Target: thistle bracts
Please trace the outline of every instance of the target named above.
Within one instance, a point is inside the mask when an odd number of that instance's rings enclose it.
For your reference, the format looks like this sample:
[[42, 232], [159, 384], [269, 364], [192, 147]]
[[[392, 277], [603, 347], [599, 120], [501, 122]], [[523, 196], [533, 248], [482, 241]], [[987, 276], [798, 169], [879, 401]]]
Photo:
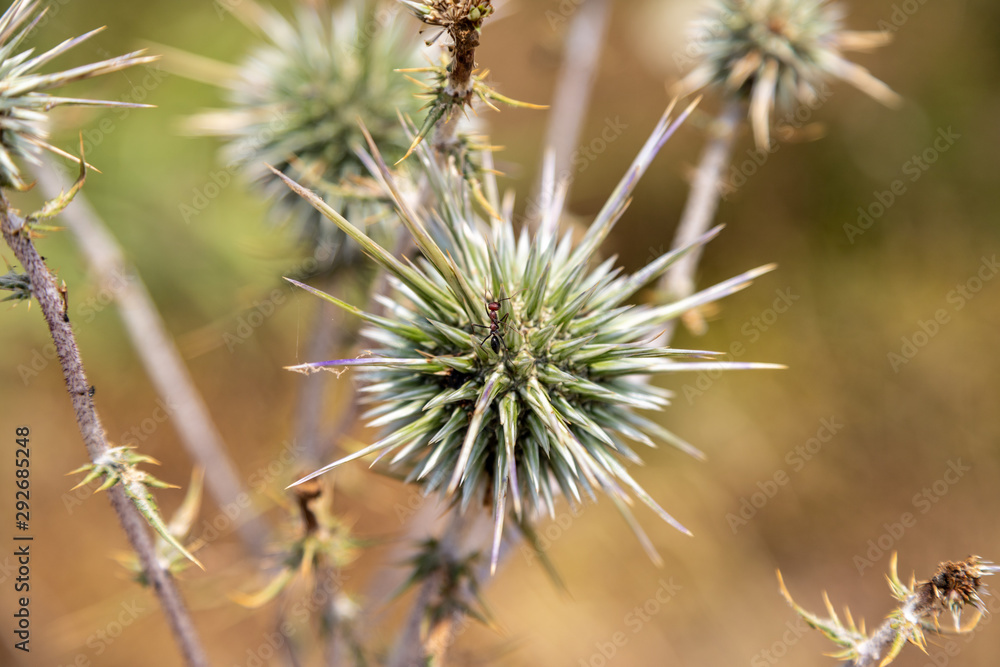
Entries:
[[[773, 366], [719, 361], [713, 353], [656, 347], [650, 344], [665, 323], [692, 308], [736, 292], [770, 267], [751, 271], [673, 304], [635, 306], [628, 301], [691, 248], [666, 254], [631, 276], [621, 275], [612, 258], [592, 266], [597, 250], [627, 207], [630, 194], [661, 146], [691, 111], [691, 107], [675, 119], [666, 114], [579, 244], [555, 232], [566, 189], [547, 195], [538, 234], [513, 232], [512, 197], [500, 205], [495, 178], [488, 178], [484, 192], [501, 216], [486, 223], [476, 218], [467, 187], [459, 174], [440, 165], [433, 151], [422, 145], [416, 152], [439, 206], [432, 214], [412, 208], [374, 147], [370, 162], [391, 197], [421, 256], [414, 262], [398, 259], [303, 187], [285, 179], [291, 187], [339, 225], [392, 279], [395, 295], [379, 297], [386, 314], [378, 317], [309, 287], [301, 286], [366, 320], [371, 326], [363, 332], [377, 347], [360, 357], [307, 364], [292, 368], [303, 373], [361, 367], [370, 383], [362, 390], [375, 407], [366, 415], [387, 434], [381, 440], [304, 478], [301, 483], [346, 462], [373, 454], [428, 493], [440, 492], [464, 510], [473, 502], [491, 503], [495, 529], [492, 564], [494, 568], [508, 509], [520, 523], [542, 512], [553, 514], [555, 497], [560, 494], [575, 504], [604, 491], [626, 515], [634, 495], [677, 529], [688, 532], [638, 485], [624, 466], [642, 461], [625, 440], [653, 446], [656, 438], [700, 457], [698, 451], [636, 410], [660, 410], [668, 404], [670, 393], [648, 383], [645, 376], [662, 373]], [[698, 240], [705, 243], [717, 230]], [[655, 554], [644, 535], [643, 544]]]
[[[262, 38], [230, 80], [217, 82], [227, 91], [228, 108], [197, 115], [188, 124], [191, 131], [227, 138], [223, 154], [226, 164], [240, 166], [274, 203], [273, 216], [280, 224], [289, 224], [317, 264], [313, 274], [354, 265], [359, 256], [340, 230], [286, 188], [263, 165], [270, 164], [319, 192], [330, 204], [360, 224], [374, 223], [387, 215], [382, 200], [362, 178], [367, 171], [354, 152], [365, 143], [357, 122], [361, 118], [384, 151], [395, 159], [404, 154], [409, 140], [398, 121], [398, 112], [415, 113], [418, 105], [405, 78], [394, 72], [417, 63], [417, 42], [403, 35], [398, 22], [384, 24], [376, 18], [372, 1], [360, 14], [354, 9], [331, 10], [323, 3], [297, 6], [294, 19], [287, 19], [275, 10], [263, 8], [248, 0], [230, 10]], [[371, 230], [371, 234], [383, 238], [385, 231]]]
[[869, 51], [888, 42], [889, 33], [850, 31], [843, 28], [843, 9], [838, 3], [827, 0], [714, 0], [711, 10], [695, 26], [692, 42], [699, 52], [699, 62], [679, 84], [679, 92], [685, 94], [713, 85], [723, 88], [726, 94], [748, 98], [755, 140], [758, 148], [766, 149], [770, 142], [769, 132], [770, 116], [776, 105], [815, 104], [820, 87], [829, 79], [842, 79], [886, 105], [898, 104], [899, 97], [866, 69], [846, 59], [842, 53], [849, 51]]
[[16, 160], [21, 159], [37, 165], [43, 150], [78, 160], [47, 142], [47, 112], [56, 106], [77, 105], [115, 107], [138, 107], [143, 105], [122, 102], [55, 96], [46, 92], [70, 83], [153, 61], [155, 57], [142, 55], [143, 50], [55, 73], [41, 74], [38, 69], [103, 30], [99, 28], [67, 40], [39, 55], [34, 55], [34, 48], [17, 52], [27, 36], [31, 34], [45, 12], [38, 0], [16, 0], [0, 18], [0, 187], [24, 190], [31, 186], [24, 181]]
[[[812, 627], [819, 630], [842, 649], [831, 657], [849, 661], [850, 667], [884, 667], [893, 661], [907, 643], [912, 643], [926, 653], [926, 633], [970, 633], [988, 610], [981, 596], [989, 594], [981, 578], [997, 573], [1000, 568], [977, 556], [970, 556], [965, 561], [941, 563], [932, 579], [917, 583], [912, 576], [909, 585], [902, 584], [897, 572], [897, 555], [893, 553], [887, 578], [893, 595], [902, 604], [869, 636], [863, 622], [856, 626], [849, 610], [845, 608], [845, 622], [840, 621], [825, 592], [823, 597], [830, 617], [821, 618], [805, 610], [793, 601], [778, 571], [779, 590], [795, 611]], [[940, 618], [945, 612], [951, 615], [952, 627], [941, 627]], [[962, 614], [967, 606], [973, 609], [972, 619], [962, 623]]]

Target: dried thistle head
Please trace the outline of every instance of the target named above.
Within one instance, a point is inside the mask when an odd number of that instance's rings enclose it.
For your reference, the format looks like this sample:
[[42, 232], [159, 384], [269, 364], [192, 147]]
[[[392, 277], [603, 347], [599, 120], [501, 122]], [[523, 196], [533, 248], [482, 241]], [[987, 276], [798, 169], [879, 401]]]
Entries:
[[[479, 46], [481, 30], [484, 22], [493, 12], [492, 0], [428, 0], [424, 3], [411, 0], [398, 0], [404, 5], [421, 21], [430, 26], [439, 27], [449, 36], [450, 42], [446, 47], [454, 59], [447, 93], [456, 97], [466, 97], [471, 93], [470, 76], [475, 65], [474, 58], [474, 49]], [[430, 41], [438, 39], [439, 34]]]
[[462, 175], [442, 164], [426, 145], [416, 151], [438, 205], [433, 211], [416, 210], [400, 193], [398, 185], [376, 152], [371, 165], [390, 194], [421, 255], [415, 262], [398, 259], [303, 187], [289, 181], [289, 185], [340, 226], [391, 277], [396, 294], [379, 298], [387, 314], [378, 317], [309, 287], [310, 291], [365, 319], [371, 326], [363, 333], [375, 346], [361, 357], [295, 366], [300, 373], [360, 367], [369, 383], [362, 392], [374, 406], [366, 415], [386, 431], [383, 439], [302, 479], [308, 480], [346, 462], [372, 454], [428, 494], [438, 492], [464, 510], [475, 503], [492, 506], [495, 533], [492, 563], [495, 568], [505, 518], [510, 511], [517, 522], [528, 522], [541, 512], [554, 514], [554, 498], [561, 494], [575, 505], [602, 492], [613, 498], [654, 559], [656, 553], [627, 510], [635, 496], [675, 528], [688, 532], [644, 491], [625, 468], [642, 462], [627, 441], [655, 447], [654, 437], [700, 457], [699, 451], [637, 411], [662, 409], [669, 404], [670, 392], [646, 382], [649, 375], [696, 370], [746, 368], [756, 365], [724, 362], [713, 353], [657, 347], [653, 342], [666, 323], [692, 308], [737, 292], [768, 268], [751, 271], [678, 302], [660, 305], [638, 305], [629, 302], [691, 248], [666, 254], [633, 275], [621, 275], [613, 257], [598, 264], [593, 261], [599, 247], [627, 207], [630, 194], [657, 152], [691, 109], [679, 118], [664, 117], [582, 240], [556, 234], [566, 188], [547, 194], [538, 235], [513, 229], [513, 199], [499, 203], [496, 180], [488, 174], [484, 192], [499, 216], [487, 223], [475, 215], [472, 195]]
[[[940, 627], [938, 617], [946, 611], [951, 613], [954, 623], [952, 633], [971, 633], [987, 610], [981, 596], [988, 594], [981, 578], [996, 573], [1000, 568], [976, 556], [969, 556], [965, 561], [940, 563], [936, 574], [929, 580], [918, 583], [912, 575], [909, 585], [904, 584], [897, 574], [897, 554], [893, 553], [887, 578], [893, 595], [902, 604], [889, 615], [884, 623], [869, 634], [865, 629], [863, 621], [856, 626], [849, 610], [845, 608], [845, 622], [841, 621], [825, 593], [824, 598], [829, 616], [824, 619], [807, 611], [793, 601], [778, 571], [780, 591], [791, 606], [810, 626], [819, 630], [842, 649], [831, 656], [848, 662], [853, 667], [884, 667], [893, 662], [907, 644], [912, 644], [926, 652], [926, 633], [940, 633], [949, 632]], [[962, 624], [961, 617], [965, 607], [972, 607], [976, 614], [970, 623]]]
[[358, 124], [360, 118], [390, 156], [400, 157], [409, 142], [398, 121], [398, 112], [414, 113], [418, 106], [404, 77], [393, 71], [416, 64], [417, 48], [386, 15], [346, 8], [332, 10], [323, 3], [297, 6], [293, 20], [246, 0], [233, 10], [262, 40], [248, 55], [232, 80], [222, 83], [228, 94], [228, 109], [196, 115], [189, 126], [197, 132], [228, 138], [223, 154], [228, 165], [241, 166], [275, 203], [274, 216], [280, 223], [289, 223], [316, 260], [318, 273], [352, 263], [358, 256], [341, 231], [283, 186], [264, 165], [271, 165], [320, 192], [331, 205], [348, 213], [359, 223], [374, 222], [387, 214], [378, 196], [361, 178], [366, 171], [354, 151], [365, 143]]
[[510, 106], [540, 109], [547, 107], [518, 101], [500, 94], [486, 83], [489, 70], [480, 72], [476, 68], [475, 52], [480, 43], [480, 35], [483, 23], [495, 11], [490, 0], [430, 0], [423, 2], [400, 0], [422, 23], [442, 29], [428, 43], [435, 41], [443, 34], [447, 34], [450, 41], [446, 44], [447, 52], [439, 64], [405, 71], [430, 73], [430, 83], [415, 81], [425, 89], [421, 96], [428, 100], [425, 106], [429, 111], [403, 159], [409, 156], [420, 142], [438, 127], [439, 135], [434, 139], [438, 152], [451, 152], [454, 148], [454, 120], [477, 98], [496, 111], [495, 102], [501, 102]]
[[982, 577], [994, 574], [999, 568], [977, 556], [969, 556], [966, 560], [958, 562], [947, 561], [940, 564], [936, 573], [931, 579], [916, 586], [915, 593], [923, 599], [928, 607], [928, 613], [935, 617], [946, 611], [951, 613], [955, 632], [962, 631], [961, 617], [965, 607], [972, 607], [977, 614], [976, 620], [988, 611], [980, 594], [985, 592]]
[[293, 535], [289, 535], [279, 551], [281, 563], [267, 584], [255, 593], [234, 595], [233, 599], [240, 605], [250, 608], [258, 608], [297, 585], [305, 585], [311, 589], [334, 571], [346, 566], [357, 558], [360, 543], [352, 536], [348, 525], [332, 514], [327, 506], [330, 495], [319, 482], [310, 482], [297, 487], [292, 494], [294, 505], [281, 499], [289, 513], [297, 515], [297, 521], [288, 523], [301, 526]]
[[146, 106], [130, 103], [53, 96], [48, 92], [73, 82], [98, 76], [156, 60], [154, 56], [143, 56], [144, 50], [54, 73], [41, 74], [38, 69], [103, 30], [99, 28], [65, 41], [36, 56], [33, 47], [21, 50], [23, 42], [33, 31], [45, 12], [38, 0], [15, 0], [0, 18], [0, 187], [24, 190], [31, 186], [24, 181], [16, 160], [21, 159], [37, 165], [43, 150], [75, 159], [47, 142], [47, 112], [56, 106], [71, 105], [118, 107]]
[[842, 79], [886, 105], [898, 104], [899, 97], [866, 69], [846, 59], [844, 53], [850, 51], [869, 51], [888, 42], [891, 37], [888, 33], [851, 31], [844, 28], [844, 11], [839, 3], [827, 0], [713, 0], [710, 10], [694, 27], [692, 39], [701, 54], [697, 65], [679, 84], [680, 91], [685, 94], [713, 85], [722, 87], [726, 94], [748, 98], [755, 141], [759, 148], [766, 149], [770, 143], [769, 133], [770, 117], [776, 105], [814, 104], [821, 85], [831, 79]]

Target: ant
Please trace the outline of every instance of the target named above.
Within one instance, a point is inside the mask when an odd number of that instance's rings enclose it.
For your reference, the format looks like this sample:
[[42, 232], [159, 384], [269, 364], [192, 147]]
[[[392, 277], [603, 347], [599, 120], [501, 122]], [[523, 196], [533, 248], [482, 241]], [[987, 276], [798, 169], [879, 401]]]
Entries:
[[503, 337], [504, 333], [500, 330], [506, 323], [509, 313], [499, 317], [500, 304], [504, 301], [509, 301], [511, 297], [507, 297], [492, 301], [484, 294], [488, 314], [490, 321], [489, 325], [472, 324], [474, 328], [489, 329], [489, 334], [480, 342], [484, 346], [488, 340], [495, 354], [499, 353], [501, 345], [505, 351], [508, 349]]

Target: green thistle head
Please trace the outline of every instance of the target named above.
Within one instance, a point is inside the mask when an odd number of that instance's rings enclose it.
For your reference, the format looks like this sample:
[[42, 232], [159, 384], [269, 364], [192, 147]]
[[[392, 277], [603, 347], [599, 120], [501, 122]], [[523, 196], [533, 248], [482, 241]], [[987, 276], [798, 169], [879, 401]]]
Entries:
[[247, 57], [233, 80], [227, 82], [229, 109], [197, 115], [192, 125], [197, 131], [230, 139], [223, 153], [228, 164], [241, 165], [275, 203], [275, 219], [293, 225], [299, 239], [310, 249], [320, 272], [352, 261], [358, 253], [344, 247], [346, 238], [338, 228], [287, 189], [263, 166], [268, 163], [320, 192], [329, 203], [362, 224], [386, 215], [384, 206], [360, 179], [366, 172], [355, 151], [364, 144], [357, 120], [363, 119], [371, 133], [389, 155], [402, 156], [409, 141], [399, 124], [397, 112], [414, 113], [418, 105], [405, 78], [393, 71], [414, 65], [417, 46], [403, 35], [389, 13], [372, 11], [376, 3], [368, 3], [369, 10], [361, 11], [301, 5], [291, 21], [276, 12], [245, 1], [233, 12], [264, 40]]
[[710, 85], [720, 86], [729, 94], [737, 94], [749, 98], [751, 119], [758, 148], [766, 148], [769, 144], [770, 115], [777, 104], [814, 103], [820, 86], [829, 79], [842, 79], [886, 105], [898, 103], [898, 96], [864, 68], [849, 61], [842, 55], [846, 51], [868, 51], [889, 42], [890, 35], [880, 32], [862, 32], [845, 30], [843, 24], [844, 11], [838, 3], [825, 0], [715, 0], [706, 16], [696, 24], [692, 40], [700, 55], [699, 63], [679, 84], [682, 92], [689, 93]]
[[512, 200], [499, 204], [495, 180], [487, 180], [485, 194], [500, 217], [487, 223], [475, 218], [471, 197], [459, 174], [441, 168], [430, 149], [421, 146], [416, 153], [440, 206], [430, 215], [411, 207], [376, 152], [370, 165], [390, 194], [421, 255], [414, 263], [397, 259], [309, 191], [285, 178], [287, 184], [340, 226], [393, 280], [395, 295], [381, 298], [385, 316], [372, 315], [312, 288], [302, 286], [372, 324], [364, 333], [377, 346], [362, 357], [295, 366], [301, 372], [361, 367], [370, 381], [363, 391], [375, 406], [366, 416], [387, 433], [380, 441], [309, 475], [301, 483], [345, 462], [374, 454], [429, 493], [440, 492], [464, 509], [472, 502], [491, 502], [495, 526], [493, 560], [494, 566], [508, 509], [519, 523], [554, 510], [554, 498], [561, 493], [574, 505], [601, 492], [610, 496], [634, 526], [627, 509], [634, 495], [677, 529], [688, 532], [634, 481], [625, 465], [642, 463], [627, 441], [650, 446], [660, 439], [698, 456], [697, 450], [637, 411], [663, 409], [669, 402], [670, 393], [647, 382], [652, 374], [755, 366], [719, 361], [713, 353], [656, 347], [652, 342], [667, 322], [688, 310], [740, 290], [767, 268], [751, 271], [678, 302], [664, 305], [636, 305], [628, 302], [690, 248], [664, 255], [633, 275], [622, 275], [611, 258], [594, 267], [591, 259], [628, 205], [629, 195], [659, 149], [691, 109], [676, 120], [666, 114], [580, 243], [555, 233], [566, 190], [550, 193], [542, 206], [542, 221], [538, 235], [512, 229]]
[[28, 187], [15, 160], [21, 159], [37, 165], [43, 149], [76, 160], [47, 142], [47, 112], [56, 106], [69, 105], [135, 107], [144, 105], [118, 102], [53, 96], [46, 92], [73, 82], [113, 72], [136, 65], [152, 62], [156, 57], [143, 56], [141, 51], [51, 74], [39, 74], [38, 69], [104, 29], [100, 28], [68, 40], [39, 55], [34, 55], [34, 49], [19, 50], [26, 37], [32, 32], [45, 13], [37, 0], [16, 0], [0, 17], [0, 187], [24, 190]]

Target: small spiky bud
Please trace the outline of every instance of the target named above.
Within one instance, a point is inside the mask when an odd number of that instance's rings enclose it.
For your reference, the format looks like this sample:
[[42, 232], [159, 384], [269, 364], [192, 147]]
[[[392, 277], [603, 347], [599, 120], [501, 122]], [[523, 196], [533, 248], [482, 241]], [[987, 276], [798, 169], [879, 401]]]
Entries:
[[160, 537], [168, 544], [189, 560], [204, 569], [200, 561], [189, 552], [175, 536], [162, 518], [161, 513], [149, 487], [162, 488], [178, 488], [137, 467], [141, 464], [160, 464], [157, 460], [149, 456], [137, 453], [133, 448], [125, 446], [110, 447], [99, 458], [66, 474], [88, 473], [73, 489], [80, 488], [100, 478], [104, 479], [95, 492], [107, 490], [116, 485], [120, 485], [125, 494]]
[[867, 51], [887, 43], [891, 35], [877, 31], [863, 32], [845, 30], [843, 23], [844, 11], [839, 3], [822, 0], [715, 0], [705, 17], [694, 25], [693, 43], [700, 53], [698, 64], [679, 84], [680, 93], [689, 93], [711, 85], [721, 86], [727, 93], [744, 96], [750, 99], [750, 114], [756, 143], [759, 148], [768, 148], [770, 117], [777, 103], [786, 106], [795, 103], [814, 104], [823, 83], [830, 79], [842, 79], [888, 106], [898, 103], [899, 97], [866, 69], [846, 59], [842, 53], [849, 51]]
[[0, 302], [14, 300], [30, 300], [32, 296], [30, 278], [27, 274], [20, 273], [9, 267], [8, 273], [0, 276], [0, 290], [6, 290], [12, 293], [0, 300]]
[[[632, 190], [661, 146], [691, 110], [677, 119], [665, 116], [582, 240], [574, 245], [570, 233], [558, 239], [556, 230], [565, 192], [549, 193], [537, 237], [524, 229], [515, 237], [511, 200], [500, 206], [495, 178], [489, 178], [485, 190], [493, 208], [502, 213], [488, 224], [475, 217], [468, 189], [460, 174], [444, 168], [425, 145], [417, 152], [440, 207], [431, 214], [413, 209], [376, 152], [370, 162], [390, 194], [422, 257], [415, 263], [398, 259], [302, 186], [285, 181], [344, 230], [392, 277], [397, 292], [393, 298], [381, 297], [386, 316], [372, 315], [312, 288], [305, 287], [372, 324], [365, 333], [378, 347], [362, 357], [307, 364], [292, 369], [304, 372], [360, 367], [371, 382], [363, 391], [377, 406], [368, 413], [373, 425], [388, 429], [385, 438], [304, 478], [300, 483], [346, 462], [378, 452], [380, 458], [394, 451], [388, 465], [431, 493], [437, 491], [465, 508], [475, 500], [492, 505], [495, 528], [492, 563], [495, 567], [504, 520], [509, 508], [518, 522], [534, 518], [536, 511], [554, 512], [554, 497], [560, 493], [576, 505], [599, 491], [610, 495], [635, 528], [627, 509], [633, 494], [677, 529], [688, 532], [638, 485], [624, 465], [642, 461], [625, 440], [652, 446], [657, 437], [699, 457], [696, 449], [635, 410], [662, 410], [671, 394], [646, 382], [645, 376], [691, 370], [750, 368], [756, 365], [719, 361], [714, 353], [664, 348], [651, 344], [666, 322], [693, 308], [736, 292], [770, 267], [751, 271], [678, 302], [661, 305], [633, 305], [628, 302], [690, 248], [666, 254], [631, 276], [621, 276], [612, 258], [595, 267], [590, 263], [602, 242], [626, 208]], [[645, 547], [653, 554], [649, 540], [639, 533]]]
[[[184, 499], [167, 524], [167, 532], [179, 544], [187, 543], [192, 528], [200, 512], [204, 485], [204, 468], [195, 468], [192, 472], [191, 479]], [[181, 551], [161, 536], [157, 535], [155, 546], [157, 558], [171, 573], [177, 575], [186, 570], [190, 563], [185, 552]], [[134, 580], [144, 586], [150, 585], [149, 577], [140, 560], [132, 551], [116, 556], [119, 563], [131, 573]], [[186, 549], [193, 553], [205, 543], [197, 539], [193, 544], [187, 544]]]
[[246, 58], [234, 79], [225, 82], [230, 108], [197, 115], [189, 125], [197, 132], [229, 138], [223, 153], [228, 164], [240, 164], [276, 203], [274, 212], [278, 222], [291, 224], [318, 264], [315, 273], [352, 263], [358, 253], [345, 248], [345, 235], [286, 188], [263, 166], [267, 163], [318, 190], [331, 205], [348, 213], [357, 221], [375, 221], [386, 214], [375, 192], [358, 180], [366, 171], [354, 151], [364, 143], [357, 121], [361, 118], [389, 155], [402, 156], [409, 141], [398, 123], [398, 112], [415, 113], [417, 106], [405, 78], [393, 72], [417, 63], [416, 43], [402, 35], [398, 25], [379, 20], [374, 13], [300, 5], [293, 20], [248, 1], [232, 11], [263, 39]]
[[143, 50], [60, 72], [41, 74], [36, 70], [104, 29], [100, 28], [66, 41], [39, 55], [33, 56], [34, 49], [18, 50], [25, 39], [34, 29], [45, 13], [37, 0], [16, 0], [0, 18], [0, 187], [24, 190], [28, 188], [15, 159], [22, 159], [36, 165], [43, 150], [68, 157], [64, 152], [48, 143], [47, 112], [56, 106], [71, 105], [131, 107], [146, 106], [129, 103], [53, 96], [47, 92], [73, 82], [106, 74], [137, 65], [152, 62], [155, 57], [141, 55]]

